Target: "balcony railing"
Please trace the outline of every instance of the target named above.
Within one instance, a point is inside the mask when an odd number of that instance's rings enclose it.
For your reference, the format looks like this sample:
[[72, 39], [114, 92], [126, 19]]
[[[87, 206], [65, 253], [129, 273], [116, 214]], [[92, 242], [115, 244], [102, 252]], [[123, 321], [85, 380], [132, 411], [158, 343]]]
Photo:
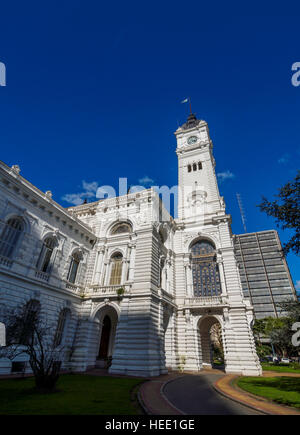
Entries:
[[122, 294], [129, 294], [131, 291], [132, 284], [127, 284], [123, 285], [119, 284], [121, 285], [111, 285], [105, 286], [95, 285], [91, 285], [87, 290], [88, 294], [96, 294], [100, 296], [108, 295], [113, 296], [118, 296], [118, 290], [120, 289], [124, 289], [124, 293]]
[[6, 257], [0, 256], [0, 265], [2, 265], [6, 267], [11, 268], [11, 267], [13, 263], [14, 262], [10, 259]]
[[74, 284], [67, 281], [66, 284], [66, 289], [71, 290], [79, 294], [81, 294], [85, 293], [85, 287], [80, 285]]
[[227, 303], [227, 298], [224, 296], [219, 295], [221, 296], [210, 296], [198, 297], [186, 298], [185, 300], [185, 304], [186, 306], [197, 307], [216, 306], [220, 306], [228, 304]]
[[40, 271], [36, 270], [35, 275], [36, 278], [43, 280], [47, 282], [49, 281], [49, 279], [50, 275], [47, 273]]

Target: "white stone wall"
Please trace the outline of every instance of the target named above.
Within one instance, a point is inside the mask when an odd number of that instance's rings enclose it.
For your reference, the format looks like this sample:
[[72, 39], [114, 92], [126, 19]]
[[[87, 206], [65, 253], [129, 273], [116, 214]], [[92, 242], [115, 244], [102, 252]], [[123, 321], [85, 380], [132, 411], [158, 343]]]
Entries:
[[[63, 340], [65, 351], [63, 368], [70, 368], [69, 354], [74, 341], [77, 324], [81, 308], [80, 288], [85, 285], [86, 266], [91, 248], [90, 240], [95, 240], [94, 233], [70, 215], [48, 197], [33, 186], [20, 176], [5, 165], [0, 163], [0, 230], [1, 234], [6, 221], [12, 216], [19, 216], [25, 221], [25, 230], [22, 234], [11, 258], [7, 259], [0, 256], [0, 304], [3, 314], [8, 310], [18, 307], [33, 299], [40, 301], [42, 315], [53, 329], [54, 335], [60, 310], [67, 307], [70, 311], [70, 318], [67, 322]], [[47, 235], [52, 235], [57, 238], [58, 244], [52, 255], [52, 266], [50, 275], [41, 273], [37, 270], [36, 265], [41, 249], [43, 240]], [[83, 259], [75, 285], [67, 286], [66, 280], [72, 251], [79, 247], [83, 253]], [[0, 359], [0, 374], [10, 373], [12, 363], [8, 360]], [[16, 361], [27, 361], [27, 356], [23, 354], [17, 357]], [[29, 363], [25, 371], [30, 371]]]
[[[99, 317], [106, 307], [110, 306], [117, 310], [119, 319], [117, 324], [112, 365], [110, 369], [112, 373], [128, 374], [144, 376], [155, 375], [166, 372], [165, 341], [165, 333], [166, 311], [173, 310], [172, 303], [172, 293], [174, 293], [174, 284], [172, 264], [172, 255], [167, 247], [172, 244], [172, 218], [169, 226], [166, 222], [161, 224], [157, 221], [159, 214], [158, 206], [159, 202], [157, 194], [151, 189], [140, 193], [127, 195], [116, 199], [108, 199], [97, 203], [89, 204], [73, 208], [72, 212], [90, 226], [96, 229], [98, 239], [95, 247], [96, 255], [91, 254], [88, 268], [90, 276], [91, 290], [86, 293], [86, 301], [90, 300], [93, 306], [98, 306]], [[90, 332], [84, 334], [89, 334], [90, 346], [86, 366], [94, 365], [102, 329], [90, 320]], [[110, 286], [111, 257], [115, 252], [119, 252], [123, 255], [122, 272], [122, 279], [119, 286]], [[110, 230], [119, 222], [128, 222], [132, 227], [132, 231], [128, 233], [112, 235]], [[174, 335], [169, 326], [167, 350], [170, 349], [169, 361], [175, 358]], [[117, 287], [125, 287], [125, 294], [119, 300], [116, 293]], [[160, 273], [160, 265], [163, 257], [164, 267]], [[163, 208], [162, 214], [165, 221], [166, 213]], [[86, 317], [90, 315], [87, 310]]]

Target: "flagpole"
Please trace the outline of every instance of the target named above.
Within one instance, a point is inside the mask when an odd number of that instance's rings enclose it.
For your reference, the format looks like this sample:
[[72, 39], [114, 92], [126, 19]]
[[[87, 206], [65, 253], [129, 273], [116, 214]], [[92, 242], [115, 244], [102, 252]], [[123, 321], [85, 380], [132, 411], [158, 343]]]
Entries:
[[192, 114], [191, 103], [191, 97], [189, 97], [189, 102], [190, 110], [190, 114]]

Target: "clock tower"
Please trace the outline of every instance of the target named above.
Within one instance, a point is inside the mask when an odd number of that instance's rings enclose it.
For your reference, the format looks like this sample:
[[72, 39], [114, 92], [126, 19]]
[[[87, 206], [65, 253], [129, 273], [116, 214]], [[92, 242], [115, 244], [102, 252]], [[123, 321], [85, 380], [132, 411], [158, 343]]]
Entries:
[[215, 173], [215, 161], [212, 154], [212, 150], [213, 146], [210, 138], [208, 126], [206, 122], [202, 120], [198, 120], [194, 114], [190, 113], [186, 122], [174, 132], [177, 140], [177, 147], [176, 151], [178, 158], [178, 219], [190, 222], [195, 219], [199, 222], [204, 218], [204, 213], [206, 218], [211, 217], [224, 212], [224, 204], [223, 200], [220, 196]]
[[194, 114], [190, 113], [187, 120], [175, 133], [177, 144], [176, 152], [178, 157], [178, 207], [177, 230], [174, 236], [175, 258], [175, 300], [178, 307], [177, 319], [178, 355], [184, 356], [186, 370], [197, 370], [211, 365], [210, 331], [213, 326], [221, 329], [226, 373], [241, 373], [247, 375], [261, 375], [261, 368], [256, 352], [254, 340], [250, 324], [253, 318], [253, 309], [248, 301], [244, 300], [239, 272], [234, 250], [231, 227], [231, 216], [226, 214], [224, 201], [219, 192], [215, 170], [215, 162], [212, 152], [213, 147], [207, 123], [202, 120], [198, 120]]

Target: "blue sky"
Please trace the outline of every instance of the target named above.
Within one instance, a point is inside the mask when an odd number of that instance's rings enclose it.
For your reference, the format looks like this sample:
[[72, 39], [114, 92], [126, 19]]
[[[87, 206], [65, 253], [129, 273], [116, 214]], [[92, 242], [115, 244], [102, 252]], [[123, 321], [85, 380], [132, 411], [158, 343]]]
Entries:
[[[299, 43], [299, 15], [293, 4], [284, 10], [272, 1], [272, 8], [251, 1], [251, 8], [241, 9], [238, 3], [213, 3], [209, 9], [201, 2], [114, 2], [110, 5], [97, 1], [7, 2], [1, 5], [0, 28], [0, 61], [5, 63], [7, 70], [7, 87], [0, 87], [1, 159], [9, 165], [20, 164], [22, 175], [44, 191], [52, 190], [54, 199], [66, 207], [71, 204], [61, 198], [73, 200], [86, 191], [91, 201], [97, 185], [117, 186], [119, 177], [128, 177], [129, 183], [134, 185], [146, 176], [158, 185], [177, 185], [177, 162], [174, 131], [186, 119], [187, 107], [179, 101], [191, 95], [193, 110], [198, 117], [207, 121], [214, 144], [214, 151], [220, 183], [220, 188], [233, 219], [233, 233], [243, 232], [236, 196], [237, 191], [242, 197], [249, 232], [274, 228], [274, 221], [260, 212], [256, 206], [264, 195], [271, 199], [278, 187], [294, 177], [300, 162], [300, 88], [291, 85], [291, 65], [300, 60]], [[289, 254], [288, 259], [294, 282], [300, 284], [299, 257]], [[280, 231], [281, 241], [287, 240], [288, 234]]]

